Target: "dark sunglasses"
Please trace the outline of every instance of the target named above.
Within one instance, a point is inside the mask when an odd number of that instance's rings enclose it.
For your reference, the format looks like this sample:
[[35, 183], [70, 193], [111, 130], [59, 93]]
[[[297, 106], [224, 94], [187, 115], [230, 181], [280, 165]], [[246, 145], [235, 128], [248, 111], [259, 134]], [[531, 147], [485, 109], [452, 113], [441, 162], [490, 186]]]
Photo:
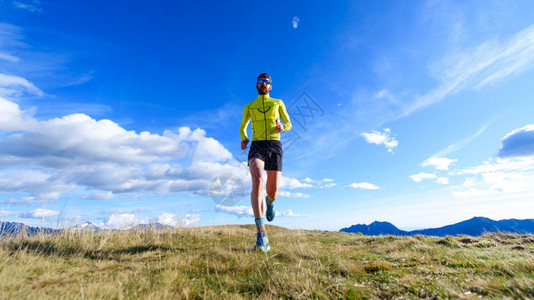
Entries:
[[267, 85], [271, 84], [271, 81], [268, 79], [258, 79], [257, 83], [260, 84], [266, 83]]

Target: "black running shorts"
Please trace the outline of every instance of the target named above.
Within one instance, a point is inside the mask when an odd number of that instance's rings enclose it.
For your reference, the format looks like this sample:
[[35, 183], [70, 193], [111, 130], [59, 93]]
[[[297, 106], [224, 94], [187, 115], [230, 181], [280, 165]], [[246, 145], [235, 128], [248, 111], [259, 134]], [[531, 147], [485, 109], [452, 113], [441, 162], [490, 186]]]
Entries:
[[265, 162], [264, 170], [269, 170], [282, 171], [282, 162], [283, 154], [282, 145], [279, 140], [264, 140], [260, 141], [252, 141], [249, 152], [248, 157], [248, 161], [253, 158], [257, 158]]

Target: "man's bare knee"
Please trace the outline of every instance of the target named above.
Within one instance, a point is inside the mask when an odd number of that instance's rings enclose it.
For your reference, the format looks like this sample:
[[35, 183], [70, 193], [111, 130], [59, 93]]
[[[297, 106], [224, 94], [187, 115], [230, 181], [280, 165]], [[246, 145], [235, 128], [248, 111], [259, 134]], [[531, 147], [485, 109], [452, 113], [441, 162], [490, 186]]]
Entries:
[[264, 180], [263, 176], [259, 175], [253, 175], [252, 178], [252, 183], [255, 185], [263, 185], [264, 181]]
[[275, 200], [277, 197], [278, 193], [278, 189], [276, 188], [268, 188], [267, 191], [267, 195], [273, 200]]

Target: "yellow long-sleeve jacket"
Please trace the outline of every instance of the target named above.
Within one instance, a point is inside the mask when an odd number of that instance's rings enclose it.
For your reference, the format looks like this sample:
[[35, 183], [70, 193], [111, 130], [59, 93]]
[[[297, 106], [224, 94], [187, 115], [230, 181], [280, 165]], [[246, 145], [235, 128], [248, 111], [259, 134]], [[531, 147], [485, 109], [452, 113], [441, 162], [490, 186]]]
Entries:
[[281, 118], [285, 127], [284, 131], [290, 130], [292, 126], [285, 106], [282, 100], [271, 98], [267, 95], [258, 95], [258, 98], [246, 105], [243, 112], [243, 116], [239, 131], [242, 140], [248, 140], [247, 133], [247, 128], [250, 120], [252, 120], [252, 141], [265, 140], [280, 140], [280, 133], [276, 129], [276, 121], [280, 122], [280, 118]]

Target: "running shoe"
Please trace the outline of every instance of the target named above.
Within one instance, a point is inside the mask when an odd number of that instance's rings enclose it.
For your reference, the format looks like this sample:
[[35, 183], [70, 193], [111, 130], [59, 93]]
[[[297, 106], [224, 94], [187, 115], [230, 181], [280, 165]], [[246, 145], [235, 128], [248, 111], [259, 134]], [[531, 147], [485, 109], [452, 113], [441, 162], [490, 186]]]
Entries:
[[267, 221], [271, 222], [275, 218], [274, 201], [270, 203], [272, 204], [270, 206], [269, 203], [268, 196], [266, 196], [266, 205], [267, 203], [266, 217]]
[[267, 253], [270, 249], [268, 238], [267, 234], [264, 232], [258, 232], [257, 235], [257, 239], [256, 244], [253, 249], [253, 251], [256, 251], [257, 248], [260, 248], [263, 252]]

